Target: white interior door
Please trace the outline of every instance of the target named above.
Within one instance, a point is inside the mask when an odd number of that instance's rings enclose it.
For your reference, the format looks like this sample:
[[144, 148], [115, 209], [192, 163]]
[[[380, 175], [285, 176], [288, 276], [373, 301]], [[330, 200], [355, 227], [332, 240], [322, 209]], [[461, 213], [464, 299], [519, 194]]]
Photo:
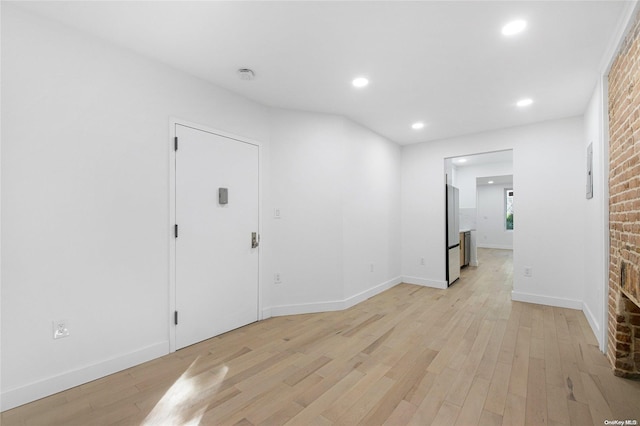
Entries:
[[[179, 226], [176, 241], [176, 291], [175, 298], [177, 315], [176, 336], [176, 349], [181, 348], [256, 321], [258, 317], [258, 248], [252, 247], [252, 233], [259, 231], [259, 146], [177, 124], [178, 149], [176, 153], [176, 222]], [[219, 188], [227, 188], [227, 204], [219, 202]]]

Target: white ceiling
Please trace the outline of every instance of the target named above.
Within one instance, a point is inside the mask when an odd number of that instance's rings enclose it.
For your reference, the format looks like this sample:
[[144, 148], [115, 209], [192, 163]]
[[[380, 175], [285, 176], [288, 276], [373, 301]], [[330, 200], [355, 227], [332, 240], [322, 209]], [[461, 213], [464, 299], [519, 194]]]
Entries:
[[[456, 168], [460, 168], [479, 165], [481, 164], [496, 163], [513, 163], [513, 150], [505, 150], [503, 151], [499, 151], [455, 157], [452, 158], [452, 163]], [[465, 160], [464, 162], [460, 162], [460, 160]]]
[[[476, 177], [476, 186], [489, 185], [504, 185], [502, 184], [513, 185], [513, 175], [502, 175], [498, 176]], [[490, 181], [494, 183], [491, 184], [487, 183]]]
[[[364, 1], [284, 2], [218, 1], [118, 2], [114, 1], [20, 2], [24, 8], [62, 22], [178, 68], [265, 105], [343, 115], [402, 145], [505, 127], [582, 114], [594, 88], [603, 58], [618, 23], [628, 7], [622, 0], [601, 1]], [[501, 33], [501, 26], [516, 17], [529, 21], [525, 32], [507, 39]], [[349, 82], [359, 74], [369, 77], [371, 84], [362, 90], [353, 88]], [[246, 67], [257, 73], [254, 81], [240, 81], [235, 70]], [[515, 108], [515, 102], [524, 97], [531, 97], [535, 103], [526, 109]], [[411, 130], [410, 124], [422, 120], [428, 125], [420, 131]]]

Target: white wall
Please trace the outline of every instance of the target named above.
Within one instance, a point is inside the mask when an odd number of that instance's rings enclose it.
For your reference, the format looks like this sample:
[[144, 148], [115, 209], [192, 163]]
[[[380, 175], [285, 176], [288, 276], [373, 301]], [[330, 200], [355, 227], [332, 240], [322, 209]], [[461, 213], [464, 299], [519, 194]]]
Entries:
[[371, 295], [371, 289], [387, 288], [400, 282], [401, 269], [400, 210], [400, 171], [401, 151], [400, 147], [371, 131], [346, 120], [345, 169], [345, 176], [342, 194], [343, 198], [343, 240], [344, 274], [343, 279], [344, 297], [351, 304], [357, 301], [363, 300], [363, 296]]
[[469, 166], [457, 167], [455, 186], [460, 189], [460, 208], [476, 208], [476, 178], [481, 177], [498, 176], [513, 175], [513, 162], [496, 162], [494, 163], [488, 163]]
[[[400, 281], [400, 147], [345, 119], [328, 115], [272, 110], [160, 64], [4, 4], [2, 18], [2, 302], [2, 409], [6, 409], [168, 353], [169, 349], [169, 238], [169, 186], [170, 120], [171, 116], [259, 141], [262, 145], [262, 211], [261, 272], [263, 315], [268, 315], [345, 308]], [[67, 318], [72, 336], [53, 341], [51, 320]], [[274, 272], [281, 272], [282, 284], [273, 285]], [[273, 219], [274, 207], [281, 208], [282, 219]]]
[[585, 113], [583, 151], [582, 155], [584, 172], [586, 170], [587, 146], [593, 143], [593, 199], [583, 198], [583, 208], [586, 218], [584, 230], [585, 242], [583, 253], [585, 261], [584, 312], [600, 344], [600, 348], [604, 351], [606, 342], [606, 332], [608, 277], [608, 185], [608, 144], [605, 138], [606, 129], [605, 122], [603, 83], [599, 82], [596, 87]]
[[[583, 122], [581, 118], [572, 118], [408, 146], [404, 148], [402, 154], [402, 270], [405, 281], [440, 287], [445, 278], [444, 194], [443, 159], [471, 153], [513, 149], [514, 189], [518, 195], [518, 209], [517, 230], [514, 234], [514, 299], [577, 308], [582, 308], [584, 270], [583, 231], [585, 220], [581, 210], [583, 203]], [[533, 277], [525, 278], [522, 273], [525, 266], [533, 268]], [[423, 267], [419, 262], [423, 256], [427, 261]]]
[[271, 114], [271, 133], [273, 141], [271, 162], [272, 178], [272, 206], [281, 210], [281, 219], [274, 219], [272, 215], [264, 220], [273, 222], [274, 236], [273, 272], [281, 273], [281, 283], [273, 288], [273, 306], [288, 306], [323, 301], [338, 300], [342, 298], [341, 284], [343, 271], [342, 248], [342, 199], [341, 188], [344, 157], [342, 153], [343, 141], [343, 121], [334, 117], [275, 110]]
[[456, 183], [456, 176], [455, 176], [457, 168], [453, 163], [451, 158], [447, 158], [444, 162], [444, 169], [446, 181], [446, 184], [451, 185], [455, 185]]
[[477, 247], [484, 248], [513, 249], [513, 231], [505, 229], [505, 190], [513, 188], [513, 184], [495, 184], [493, 185], [478, 185], [477, 190], [477, 210], [476, 233], [476, 243]]
[[274, 286], [272, 314], [285, 314], [340, 309], [353, 304], [365, 297], [399, 282], [400, 270], [400, 224], [399, 220], [400, 154], [399, 146], [343, 118], [327, 115], [281, 110], [273, 110], [271, 114], [271, 135], [273, 206], [281, 211], [281, 219], [271, 219], [274, 224], [274, 272], [281, 273], [281, 283]]
[[[169, 308], [168, 279], [169, 213], [169, 117], [176, 116], [268, 143], [267, 109], [201, 81], [23, 12], [3, 3], [2, 24], [2, 227], [2, 386], [4, 408], [86, 381], [168, 352]], [[56, 341], [52, 340], [52, 320], [66, 318], [72, 335]]]

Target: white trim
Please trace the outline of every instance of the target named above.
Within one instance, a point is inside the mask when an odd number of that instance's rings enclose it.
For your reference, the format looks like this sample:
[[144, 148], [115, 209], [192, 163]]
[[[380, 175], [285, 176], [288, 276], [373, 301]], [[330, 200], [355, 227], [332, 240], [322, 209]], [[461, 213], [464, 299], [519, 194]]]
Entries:
[[176, 333], [173, 318], [173, 313], [176, 309], [176, 297], [175, 293], [176, 273], [176, 266], [175, 262], [176, 250], [176, 242], [173, 234], [174, 226], [176, 222], [175, 205], [176, 207], [176, 153], [174, 147], [176, 132], [177, 119], [170, 118], [169, 125], [169, 198], [169, 220], [168, 229], [169, 251], [169, 283], [168, 287], [169, 295], [169, 331], [168, 335], [169, 341], [169, 351], [173, 353], [176, 349]]
[[262, 309], [262, 319], [267, 319], [272, 317], [272, 309], [273, 308], [270, 307]]
[[583, 303], [583, 305], [582, 310], [594, 334], [598, 340], [601, 333], [601, 328], [595, 316], [592, 312], [589, 307], [586, 303]]
[[[2, 236], [2, 231], [3, 225], [7, 225], [2, 223], [1, 212], [0, 215], [0, 242], [3, 241]], [[1, 272], [2, 268], [2, 264], [0, 260], [0, 293], [1, 295], [2, 289], [2, 279], [1, 281], [2, 274]], [[3, 410], [2, 405], [4, 402], [2, 393], [0, 393], [0, 411]], [[2, 197], [0, 193], [0, 213], [2, 210], [1, 206], [2, 204]], [[2, 7], [0, 4], [0, 22], [1, 20], [2, 12]], [[1, 382], [2, 374], [1, 369], [2, 369], [0, 365], [0, 384]], [[0, 147], [0, 165], [1, 163], [1, 154], [2, 150]], [[2, 73], [0, 68], [0, 81], [2, 81], [1, 76]], [[0, 354], [2, 353], [1, 342], [0, 344]], [[1, 302], [0, 304], [0, 319], [1, 317]], [[0, 90], [0, 99], [2, 99], [1, 92], [1, 87]], [[1, 248], [0, 251], [0, 259], [2, 259], [1, 252]], [[2, 175], [1, 170], [1, 165], [0, 168], [0, 176]], [[0, 180], [0, 188], [2, 187], [1, 182], [1, 177]], [[0, 296], [0, 302], [3, 298]], [[3, 245], [0, 243], [0, 247]], [[1, 123], [0, 126], [1, 129]], [[0, 358], [1, 359], [1, 354]]]
[[345, 305], [346, 303], [346, 308], [353, 306], [363, 301], [380, 293], [401, 283], [402, 281], [400, 276], [394, 278], [369, 289], [356, 294], [349, 297], [344, 300]]
[[[477, 248], [485, 248], [494, 249], [509, 250], [513, 250], [513, 246], [495, 244], [491, 244], [481, 243], [482, 244], [477, 244]], [[509, 231], [512, 232], [514, 231]]]
[[290, 305], [284, 305], [271, 307], [263, 310], [263, 317], [292, 315], [314, 313], [345, 310], [361, 302], [403, 282], [401, 277], [396, 277], [364, 291], [351, 296], [345, 299], [341, 300]]
[[512, 293], [512, 300], [517, 301], [537, 304], [551, 306], [582, 310], [584, 305], [582, 301], [573, 299], [560, 298], [521, 292], [513, 290]]
[[609, 93], [608, 88], [608, 79], [603, 76], [600, 85], [601, 95], [600, 119], [602, 123], [601, 130], [602, 131], [600, 149], [600, 167], [601, 173], [599, 177], [602, 190], [601, 206], [602, 212], [602, 238], [601, 242], [604, 256], [603, 260], [602, 277], [603, 282], [602, 289], [602, 301], [603, 305], [601, 322], [602, 326], [599, 331], [593, 330], [599, 342], [599, 348], [602, 353], [606, 353], [608, 341], [608, 318], [609, 304], [608, 300], [609, 286], [610, 239], [609, 228], [609, 152], [608, 97]]
[[143, 363], [160, 357], [168, 353], [169, 341], [163, 341], [132, 352], [106, 359], [97, 363], [88, 365], [15, 388], [2, 391], [2, 406], [0, 410], [4, 411], [53, 394], [106, 376]]
[[315, 313], [323, 312], [338, 311], [346, 309], [345, 301], [328, 301], [326, 302], [306, 303], [302, 304], [274, 306], [268, 309], [272, 317], [291, 315]]
[[[176, 206], [176, 152], [174, 148], [174, 142], [176, 135], [176, 126], [180, 125], [256, 146], [258, 147], [259, 164], [258, 215], [259, 219], [258, 228], [258, 234], [262, 235], [263, 225], [262, 219], [263, 169], [262, 165], [263, 157], [263, 147], [261, 142], [255, 140], [203, 125], [174, 117], [170, 117], [169, 122], [169, 219], [169, 334], [169, 352], [176, 352], [176, 331], [173, 316], [176, 309], [176, 260], [175, 256], [176, 240], [173, 235], [174, 226], [176, 222], [175, 212]], [[258, 321], [265, 318], [262, 306], [263, 301], [262, 274], [262, 249], [258, 247], [258, 300], [257, 317]]]
[[445, 289], [449, 287], [446, 281], [436, 280], [416, 277], [406, 276], [402, 276], [402, 282], [409, 284], [419, 285], [422, 286], [440, 289]]

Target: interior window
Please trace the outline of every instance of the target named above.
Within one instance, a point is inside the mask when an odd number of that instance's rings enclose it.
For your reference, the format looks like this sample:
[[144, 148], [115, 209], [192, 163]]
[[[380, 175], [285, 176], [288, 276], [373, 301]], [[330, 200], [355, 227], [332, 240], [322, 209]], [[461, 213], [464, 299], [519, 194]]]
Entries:
[[505, 205], [506, 211], [505, 218], [506, 218], [505, 222], [507, 230], [514, 230], [513, 213], [513, 197], [514, 193], [513, 189], [505, 189]]

